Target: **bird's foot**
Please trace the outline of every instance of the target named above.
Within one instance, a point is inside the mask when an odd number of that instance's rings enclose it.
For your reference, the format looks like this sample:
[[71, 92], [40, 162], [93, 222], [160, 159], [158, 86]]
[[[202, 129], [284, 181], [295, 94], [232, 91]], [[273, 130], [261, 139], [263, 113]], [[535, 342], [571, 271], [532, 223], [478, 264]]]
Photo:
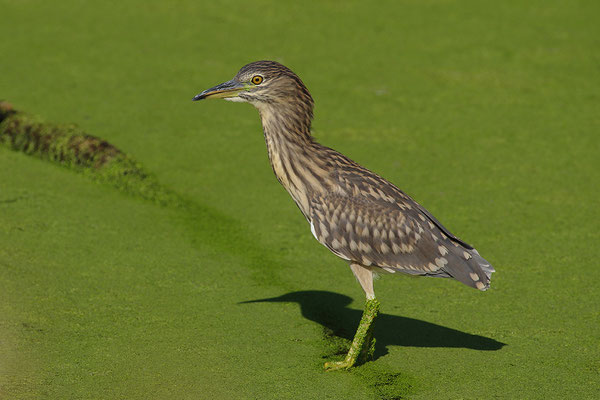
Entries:
[[346, 360], [335, 362], [327, 362], [324, 364], [324, 368], [326, 372], [341, 370], [346, 370], [351, 368], [355, 365], [356, 361], [357, 360], [352, 360], [344, 359]]
[[355, 366], [366, 362], [372, 359], [375, 349], [375, 338], [367, 338], [367, 342], [365, 343], [363, 348], [359, 353], [358, 357], [354, 356], [355, 352], [352, 354], [348, 354], [343, 361], [331, 362], [325, 362], [324, 367], [325, 371], [347, 370]]

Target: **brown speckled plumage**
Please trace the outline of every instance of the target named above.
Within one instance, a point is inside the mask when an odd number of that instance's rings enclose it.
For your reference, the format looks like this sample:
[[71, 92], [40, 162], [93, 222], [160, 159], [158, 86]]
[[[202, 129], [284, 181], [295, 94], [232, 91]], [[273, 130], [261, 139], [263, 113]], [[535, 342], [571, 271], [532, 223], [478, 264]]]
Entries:
[[[340, 257], [372, 271], [393, 272], [440, 277], [452, 277], [469, 286], [482, 290], [488, 289], [493, 268], [475, 249], [452, 234], [424, 208], [391, 183], [341, 154], [314, 141], [310, 130], [313, 113], [313, 99], [300, 78], [285, 66], [272, 61], [260, 61], [245, 65], [231, 82], [249, 82], [253, 76], [259, 75], [264, 79], [261, 84], [241, 90], [234, 100], [251, 102], [260, 112], [270, 162], [277, 178], [289, 193], [306, 218], [316, 239]], [[208, 97], [210, 90], [198, 95]]]

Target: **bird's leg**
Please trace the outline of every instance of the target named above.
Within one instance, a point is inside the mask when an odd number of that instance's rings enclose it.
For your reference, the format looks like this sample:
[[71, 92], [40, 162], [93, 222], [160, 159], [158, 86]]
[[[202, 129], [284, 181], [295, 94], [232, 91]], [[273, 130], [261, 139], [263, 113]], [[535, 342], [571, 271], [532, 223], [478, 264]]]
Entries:
[[324, 368], [328, 371], [351, 368], [358, 362], [360, 357], [364, 360], [373, 355], [375, 341], [372, 337], [373, 323], [378, 314], [380, 303], [374, 298], [372, 271], [358, 264], [351, 264], [352, 270], [365, 292], [367, 298], [364, 311], [360, 322], [349, 350], [344, 360], [339, 362], [326, 362]]
[[347, 355], [343, 361], [325, 363], [325, 369], [328, 371], [343, 369], [348, 369], [354, 366], [359, 359], [365, 360], [373, 354], [375, 341], [372, 336], [373, 323], [378, 314], [379, 306], [379, 302], [375, 298], [367, 300], [362, 317]]

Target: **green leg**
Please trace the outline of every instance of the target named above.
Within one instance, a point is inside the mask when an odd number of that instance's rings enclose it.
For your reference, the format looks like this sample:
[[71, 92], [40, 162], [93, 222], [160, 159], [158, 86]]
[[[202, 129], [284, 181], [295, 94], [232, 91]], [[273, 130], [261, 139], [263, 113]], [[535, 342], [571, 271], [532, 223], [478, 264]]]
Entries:
[[373, 323], [378, 314], [380, 303], [375, 299], [369, 299], [366, 303], [364, 311], [359, 325], [349, 350], [344, 360], [337, 362], [329, 362], [324, 364], [325, 370], [330, 371], [342, 369], [348, 369], [354, 366], [360, 358], [366, 359], [373, 354], [375, 341], [372, 337]]

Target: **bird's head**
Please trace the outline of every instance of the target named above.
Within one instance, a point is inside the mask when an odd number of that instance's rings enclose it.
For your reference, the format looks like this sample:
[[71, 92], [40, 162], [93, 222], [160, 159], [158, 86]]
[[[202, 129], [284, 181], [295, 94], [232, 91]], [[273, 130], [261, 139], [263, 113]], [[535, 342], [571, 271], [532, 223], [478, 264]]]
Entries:
[[248, 102], [261, 109], [269, 105], [301, 103], [305, 108], [309, 108], [312, 114], [313, 99], [300, 78], [288, 68], [281, 64], [274, 61], [257, 61], [243, 66], [233, 79], [203, 91], [194, 97], [193, 101], [215, 98], [222, 98], [229, 101], [240, 102]]

